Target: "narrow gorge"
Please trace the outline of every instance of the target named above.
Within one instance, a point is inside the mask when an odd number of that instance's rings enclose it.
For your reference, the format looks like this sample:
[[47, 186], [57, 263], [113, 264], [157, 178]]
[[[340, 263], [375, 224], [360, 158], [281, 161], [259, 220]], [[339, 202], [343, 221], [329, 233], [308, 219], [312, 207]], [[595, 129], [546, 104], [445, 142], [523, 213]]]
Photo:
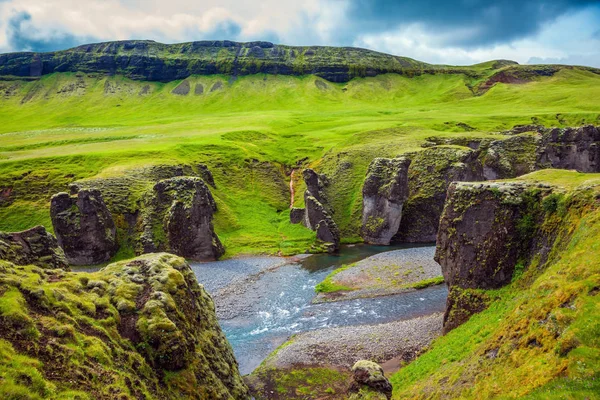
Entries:
[[468, 66], [437, 65], [363, 49], [346, 47], [288, 46], [262, 42], [204, 41], [176, 44], [128, 40], [78, 46], [68, 50], [0, 54], [0, 209], [0, 399], [248, 399], [262, 400], [564, 398], [595, 398], [600, 391], [599, 265], [600, 208], [600, 69], [562, 65], [521, 65], [504, 59]]

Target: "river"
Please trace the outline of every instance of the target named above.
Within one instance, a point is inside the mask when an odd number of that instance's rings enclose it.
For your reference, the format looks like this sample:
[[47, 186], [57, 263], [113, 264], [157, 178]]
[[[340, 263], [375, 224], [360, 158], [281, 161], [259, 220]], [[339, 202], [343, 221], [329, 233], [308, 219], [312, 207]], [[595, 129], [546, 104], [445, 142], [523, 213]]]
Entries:
[[296, 262], [269, 269], [274, 264], [285, 262], [282, 258], [264, 257], [255, 257], [191, 264], [199, 282], [212, 294], [219, 310], [221, 290], [252, 275], [257, 277], [244, 284], [244, 291], [236, 295], [235, 301], [243, 306], [243, 311], [230, 315], [221, 308], [220, 324], [232, 346], [242, 374], [250, 373], [274, 350], [292, 334], [311, 330], [338, 326], [372, 324], [401, 320], [443, 311], [447, 295], [445, 284], [421, 290], [391, 296], [316, 304], [310, 303], [314, 296], [314, 287], [336, 268], [382, 252], [400, 249], [409, 246], [386, 246], [352, 245], [342, 247], [338, 255], [320, 254], [302, 258]]

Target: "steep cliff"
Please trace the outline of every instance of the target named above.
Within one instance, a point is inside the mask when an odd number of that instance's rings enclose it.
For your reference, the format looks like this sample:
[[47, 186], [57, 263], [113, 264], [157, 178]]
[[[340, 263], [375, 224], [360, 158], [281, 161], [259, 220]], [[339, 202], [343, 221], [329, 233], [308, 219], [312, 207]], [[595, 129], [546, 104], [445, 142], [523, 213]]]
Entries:
[[168, 251], [187, 258], [197, 260], [213, 260], [218, 258], [224, 253], [224, 249], [218, 237], [215, 233], [212, 222], [213, 213], [217, 211], [216, 204], [209, 189], [201, 178], [193, 177], [177, 177], [159, 181], [153, 188], [153, 191], [142, 212], [143, 216], [143, 233], [141, 237], [141, 243], [144, 253], [159, 251]]
[[335, 251], [339, 248], [340, 240], [340, 234], [339, 229], [332, 216], [332, 210], [325, 195], [324, 190], [328, 183], [327, 178], [323, 175], [318, 174], [313, 170], [308, 168], [303, 171], [303, 178], [306, 185], [306, 189], [304, 195], [305, 208], [293, 208], [290, 213], [290, 223], [301, 223], [308, 228], [316, 232], [317, 239], [324, 243], [327, 247], [328, 251]]
[[405, 242], [431, 242], [435, 241], [440, 217], [446, 197], [446, 191], [449, 184], [453, 181], [475, 181], [483, 179], [482, 165], [478, 159], [479, 152], [470, 149], [444, 146], [440, 146], [424, 150], [411, 156], [411, 161], [408, 174], [409, 197], [404, 206], [402, 222], [394, 240]]
[[511, 282], [515, 269], [522, 268], [529, 263], [532, 256], [536, 255], [541, 266], [545, 261], [549, 250], [548, 243], [552, 243], [554, 232], [547, 230], [543, 233], [543, 240], [536, 239], [536, 235], [542, 235], [538, 230], [543, 222], [544, 214], [542, 206], [545, 198], [551, 193], [551, 189], [545, 185], [517, 183], [453, 183], [448, 190], [448, 197], [440, 223], [435, 260], [441, 264], [445, 281], [450, 289], [444, 320], [444, 331], [449, 331], [467, 320], [471, 313], [478, 311], [484, 306], [483, 300], [471, 292], [471, 301], [465, 302], [465, 289], [493, 289], [501, 287]]
[[369, 167], [362, 191], [363, 197], [362, 232], [363, 239], [368, 243], [383, 245], [388, 245], [391, 239], [398, 231], [402, 215], [402, 207], [408, 196], [409, 191], [408, 184], [408, 167], [411, 161], [405, 158], [393, 159], [375, 158]]
[[118, 250], [118, 245], [116, 235], [116, 227], [111, 214], [105, 204], [101, 192], [95, 189], [81, 190], [72, 196], [66, 193], [60, 193], [52, 197], [51, 202], [50, 212], [54, 229], [59, 244], [64, 251], [69, 262], [74, 265], [88, 265], [97, 264], [108, 261]]
[[394, 389], [393, 399], [416, 398], [459, 398], [463, 399], [504, 398], [534, 399], [595, 398], [600, 389], [598, 356], [600, 352], [598, 325], [600, 318], [600, 270], [598, 240], [600, 233], [600, 176], [569, 171], [544, 170], [529, 174], [510, 182], [456, 184], [452, 186], [440, 229], [440, 244], [438, 255], [448, 278], [451, 294], [447, 315], [455, 324], [450, 331], [435, 341], [426, 352], [391, 378]]
[[[213, 215], [217, 209], [216, 203], [206, 182], [215, 187], [214, 179], [210, 170], [203, 163], [193, 167], [189, 165], [160, 165], [139, 169], [132, 169], [122, 176], [78, 181], [70, 185], [73, 191], [80, 193], [101, 193], [100, 197], [106, 204], [100, 213], [101, 207], [96, 207], [93, 215], [107, 215], [112, 219], [125, 248], [136, 255], [160, 251], [167, 251], [193, 260], [213, 260], [219, 258], [225, 251], [213, 227]], [[90, 220], [90, 225], [86, 231], [73, 228], [69, 224], [71, 212], [68, 194], [59, 194], [53, 198], [52, 214], [57, 234], [69, 248], [96, 242], [85, 239], [90, 235], [96, 238], [105, 232], [103, 219]], [[62, 200], [66, 205], [58, 207]], [[64, 241], [71, 237], [70, 243]]]
[[247, 389], [240, 376], [232, 350], [218, 324], [212, 299], [197, 282], [194, 274], [183, 258], [163, 253], [157, 253], [110, 265], [96, 273], [73, 273], [30, 266], [17, 267], [11, 263], [0, 261], [0, 351], [1, 398], [22, 398], [139, 399], [243, 399], [247, 398]]
[[543, 134], [538, 163], [543, 166], [554, 168], [567, 169], [574, 169], [581, 172], [600, 172], [600, 128], [592, 125], [588, 125], [580, 128], [552, 129]]

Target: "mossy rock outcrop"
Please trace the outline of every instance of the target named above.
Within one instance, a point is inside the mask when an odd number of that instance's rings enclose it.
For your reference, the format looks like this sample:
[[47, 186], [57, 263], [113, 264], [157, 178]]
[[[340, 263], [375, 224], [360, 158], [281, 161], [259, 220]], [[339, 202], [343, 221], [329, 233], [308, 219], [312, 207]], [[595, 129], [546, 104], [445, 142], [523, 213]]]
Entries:
[[158, 165], [130, 170], [125, 174], [76, 182], [70, 186], [75, 191], [85, 188], [96, 188], [101, 191], [108, 208], [115, 221], [120, 242], [130, 252], [138, 255], [159, 251], [167, 251], [194, 260], [215, 260], [223, 254], [224, 249], [213, 228], [212, 220], [216, 205], [208, 185], [216, 187], [212, 173], [204, 163], [194, 165]]
[[18, 266], [0, 260], [0, 381], [0, 398], [10, 398], [151, 399], [247, 399], [247, 389], [240, 376], [233, 352], [218, 323], [212, 298], [198, 283], [193, 272], [183, 258], [164, 253], [156, 253], [109, 265], [96, 273], [75, 273], [32, 266]]
[[143, 211], [144, 215], [144, 233], [141, 238], [144, 253], [159, 251], [168, 251], [192, 260], [216, 260], [224, 253], [224, 249], [218, 237], [215, 233], [212, 222], [213, 213], [218, 209], [209, 189], [202, 179], [195, 177], [176, 177], [171, 179], [161, 180], [155, 185], [151, 197]]
[[59, 246], [56, 238], [46, 231], [43, 226], [38, 226], [25, 231], [10, 233], [0, 232], [0, 260], [8, 261], [17, 265], [35, 265], [41, 268], [48, 269], [60, 269], [69, 270], [69, 265], [63, 251]]
[[426, 149], [411, 156], [412, 160], [408, 171], [409, 198], [404, 204], [402, 220], [397, 234], [393, 240], [403, 242], [435, 242], [440, 218], [446, 197], [446, 191], [450, 183], [454, 181], [476, 181], [483, 180], [483, 169], [478, 157], [478, 151], [464, 148], [440, 146]]
[[317, 174], [314, 170], [308, 168], [303, 171], [303, 178], [306, 184], [306, 189], [304, 196], [305, 208], [292, 208], [290, 215], [290, 223], [302, 223], [308, 228], [317, 232], [316, 236], [318, 240], [324, 243], [329, 251], [337, 251], [339, 248], [341, 237], [339, 229], [332, 216], [332, 210], [328, 203], [324, 190], [329, 182], [325, 176]]
[[541, 147], [539, 153], [538, 163], [542, 166], [563, 169], [572, 169], [582, 172], [600, 172], [600, 128], [592, 125], [589, 125], [577, 128], [567, 128], [563, 129], [555, 128], [548, 131], [543, 134]]
[[455, 182], [448, 188], [448, 198], [440, 224], [435, 259], [441, 265], [444, 278], [450, 290], [444, 320], [444, 327], [446, 331], [456, 327], [465, 321], [474, 313], [484, 308], [485, 298], [480, 295], [477, 289], [497, 289], [511, 282], [516, 268], [527, 264], [534, 253], [539, 259], [540, 264], [544, 262], [553, 239], [552, 230], [546, 230], [543, 235], [544, 241], [536, 240], [536, 234], [544, 219], [543, 199], [551, 194], [551, 188], [546, 185], [517, 182], [479, 183]]
[[115, 224], [111, 214], [105, 204], [102, 195], [98, 189], [79, 190], [74, 196], [64, 193], [60, 193], [52, 197], [50, 212], [52, 221], [59, 245], [62, 247], [69, 262], [74, 265], [88, 265], [97, 264], [108, 261], [118, 250]]
[[387, 159], [383, 158], [376, 158], [370, 164], [362, 191], [363, 201], [362, 227], [361, 231], [363, 239], [368, 243], [380, 245], [388, 245], [391, 239], [398, 231], [402, 215], [403, 204], [409, 196], [408, 177], [408, 171], [410, 160], [406, 158]]

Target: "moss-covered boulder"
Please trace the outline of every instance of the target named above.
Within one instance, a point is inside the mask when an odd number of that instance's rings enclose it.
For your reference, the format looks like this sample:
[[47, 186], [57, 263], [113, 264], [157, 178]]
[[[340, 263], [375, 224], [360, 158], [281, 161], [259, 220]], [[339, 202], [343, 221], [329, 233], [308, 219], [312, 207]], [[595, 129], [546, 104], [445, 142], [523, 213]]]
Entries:
[[383, 158], [376, 158], [370, 164], [362, 191], [363, 199], [362, 227], [361, 231], [364, 242], [380, 245], [389, 245], [391, 239], [398, 231], [402, 215], [403, 204], [409, 196], [408, 179], [408, 168], [411, 160], [404, 158], [387, 159]]
[[141, 238], [144, 253], [159, 251], [168, 251], [193, 260], [216, 260], [224, 253], [224, 249], [218, 237], [214, 231], [212, 220], [217, 207], [210, 191], [202, 179], [197, 177], [182, 176], [159, 181], [154, 187], [152, 192], [143, 211], [143, 220], [144, 232]]
[[380, 365], [374, 362], [366, 360], [361, 360], [356, 362], [352, 368], [353, 376], [353, 381], [349, 389], [349, 399], [359, 400], [376, 399], [391, 399], [392, 395], [392, 386], [388, 379], [385, 377], [384, 372]]
[[110, 265], [95, 273], [75, 273], [32, 266], [17, 266], [11, 263], [0, 261], [0, 398], [25, 398], [48, 399], [69, 398], [90, 399], [247, 399], [247, 389], [241, 378], [232, 350], [219, 326], [211, 297], [198, 283], [192, 270], [183, 258], [158, 252]]
[[63, 249], [69, 262], [75, 265], [86, 265], [97, 264], [108, 261], [116, 252], [118, 248], [116, 233], [116, 227], [111, 214], [105, 204], [100, 190], [92, 189], [79, 190], [74, 196], [66, 193], [60, 193], [52, 197], [50, 212], [55, 233], [59, 244]]
[[43, 226], [38, 226], [21, 232], [8, 233], [0, 232], [0, 260], [7, 261], [19, 265], [34, 265], [46, 269], [59, 269], [70, 270], [63, 250], [59, 246], [56, 238], [46, 231]]
[[450, 289], [444, 320], [444, 326], [446, 331], [457, 326], [466, 320], [473, 313], [482, 310], [484, 300], [477, 293], [477, 289], [493, 289], [501, 287], [511, 282], [515, 269], [525, 264], [534, 253], [543, 261], [548, 249], [547, 243], [552, 242], [552, 232], [544, 232], [545, 241], [535, 241], [536, 233], [543, 218], [542, 199], [552, 192], [548, 186], [518, 182], [480, 183], [470, 183], [458, 182], [452, 184], [448, 191], [448, 198], [440, 224], [435, 259], [441, 265], [444, 278]]

